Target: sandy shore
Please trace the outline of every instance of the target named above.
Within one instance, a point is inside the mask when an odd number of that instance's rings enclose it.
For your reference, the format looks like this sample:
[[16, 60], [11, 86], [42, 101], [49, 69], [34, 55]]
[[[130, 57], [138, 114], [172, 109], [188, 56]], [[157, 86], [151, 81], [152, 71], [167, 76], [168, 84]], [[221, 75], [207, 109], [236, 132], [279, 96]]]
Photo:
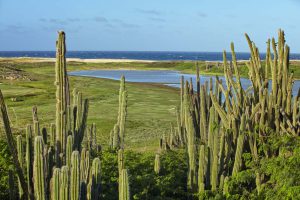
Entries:
[[[158, 62], [154, 60], [142, 60], [124, 59], [89, 59], [71, 58], [67, 58], [67, 62], [75, 62], [94, 63], [111, 63], [132, 62], [145, 62], [149, 63], [154, 62]], [[0, 57], [0, 61], [5, 61], [24, 62], [55, 62], [55, 58], [46, 58], [28, 57], [16, 57], [12, 58]]]
[[[174, 61], [175, 63], [175, 60], [162, 60], [164, 61], [158, 60], [144, 60], [124, 59], [90, 59], [72, 58], [67, 58], [67, 62], [74, 62], [93, 63], [120, 63], [125, 62], [129, 63], [142, 62], [146, 63], [161, 62], [170, 62]], [[0, 57], [0, 62], [3, 61], [23, 62], [55, 62], [55, 58], [48, 58], [28, 57]], [[206, 61], [204, 62], [213, 63], [220, 63], [223, 61]], [[243, 63], [249, 61], [247, 60], [238, 60], [239, 63]], [[290, 60], [290, 62], [300, 62], [300, 60]], [[177, 62], [184, 62], [184, 60], [180, 60]], [[203, 62], [205, 61], [200, 61]]]

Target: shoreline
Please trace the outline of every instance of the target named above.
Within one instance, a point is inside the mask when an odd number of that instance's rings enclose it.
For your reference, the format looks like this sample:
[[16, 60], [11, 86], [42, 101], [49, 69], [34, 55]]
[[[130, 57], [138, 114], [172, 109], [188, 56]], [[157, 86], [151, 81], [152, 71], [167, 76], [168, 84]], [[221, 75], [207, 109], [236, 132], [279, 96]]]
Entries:
[[[124, 62], [131, 63], [139, 63], [139, 62], [143, 63], [147, 63], [166, 62], [197, 62], [220, 63], [224, 61], [220, 60], [219, 61], [213, 60], [165, 60], [148, 60], [128, 59], [112, 59], [100, 58], [90, 59], [72, 58], [66, 58], [67, 62], [73, 62], [92, 63], [120, 63]], [[0, 57], [0, 62], [3, 61], [10, 61], [29, 62], [55, 62], [55, 58], [32, 57]], [[244, 63], [242, 62], [246, 62], [249, 60], [238, 60], [237, 62]], [[300, 62], [300, 60], [290, 60], [290, 62]]]

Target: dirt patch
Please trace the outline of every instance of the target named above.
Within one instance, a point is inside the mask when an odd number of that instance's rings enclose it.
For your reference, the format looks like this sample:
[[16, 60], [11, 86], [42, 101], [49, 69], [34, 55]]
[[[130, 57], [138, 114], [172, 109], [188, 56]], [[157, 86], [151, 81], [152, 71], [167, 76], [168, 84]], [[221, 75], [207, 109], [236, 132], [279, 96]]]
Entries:
[[22, 70], [18, 69], [8, 65], [4, 66], [1, 66], [0, 69], [0, 80], [27, 80], [31, 81], [33, 80], [27, 73]]

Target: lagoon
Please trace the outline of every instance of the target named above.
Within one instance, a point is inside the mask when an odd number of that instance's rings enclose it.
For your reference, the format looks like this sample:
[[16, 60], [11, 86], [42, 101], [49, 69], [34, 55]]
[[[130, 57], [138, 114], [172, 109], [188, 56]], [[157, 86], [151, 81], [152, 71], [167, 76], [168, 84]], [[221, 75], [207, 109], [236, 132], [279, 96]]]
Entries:
[[[120, 78], [123, 74], [125, 77], [127, 82], [146, 83], [156, 83], [178, 88], [180, 87], [180, 80], [182, 75], [186, 81], [192, 79], [194, 87], [196, 87], [196, 74], [185, 74], [178, 71], [172, 70], [83, 70], [81, 71], [74, 71], [69, 73], [69, 75], [74, 76], [82, 76], [99, 78], [103, 78], [115, 80], [120, 80]], [[241, 78], [241, 83], [243, 88], [245, 89], [249, 88], [252, 84], [250, 80], [245, 78]], [[293, 96], [296, 96], [300, 87], [300, 80], [295, 80], [293, 88]], [[202, 85], [211, 78], [215, 81], [215, 76], [200, 75], [200, 81]], [[219, 79], [223, 81], [223, 84], [225, 84], [225, 79], [223, 76], [219, 76]], [[271, 80], [269, 85], [271, 87]]]

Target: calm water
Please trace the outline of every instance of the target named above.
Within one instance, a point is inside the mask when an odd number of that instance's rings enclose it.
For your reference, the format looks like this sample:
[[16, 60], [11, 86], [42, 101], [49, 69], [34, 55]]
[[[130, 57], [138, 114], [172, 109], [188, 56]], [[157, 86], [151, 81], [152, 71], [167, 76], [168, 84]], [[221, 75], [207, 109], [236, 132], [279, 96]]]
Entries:
[[[154, 83], [158, 83], [166, 85], [173, 87], [180, 87], [180, 79], [182, 75], [184, 76], [185, 80], [189, 80], [192, 78], [195, 88], [196, 84], [196, 75], [190, 74], [183, 74], [178, 71], [166, 70], [152, 70], [148, 71], [144, 70], [86, 70], [82, 71], [69, 72], [69, 75], [80, 76], [94, 77], [99, 78], [104, 78], [116, 80], [119, 80], [123, 74], [126, 78], [126, 82], [135, 82]], [[241, 77], [241, 83], [243, 88], [246, 89], [252, 85], [250, 80]], [[215, 81], [215, 76], [206, 76], [200, 75], [200, 81], [202, 85], [211, 78]], [[300, 87], [300, 81], [295, 81], [293, 88], [293, 95], [296, 96]], [[221, 79], [225, 85], [225, 78], [221, 76], [218, 78]]]
[[[219, 61], [223, 60], [222, 52], [172, 52], [162, 51], [164, 52], [156, 51], [67, 51], [67, 57], [70, 58], [95, 59], [99, 58], [108, 59], [124, 59], [147, 60], [162, 60], [160, 61], [167, 60], [200, 60]], [[0, 57], [34, 57], [55, 58], [55, 51], [0, 51]], [[237, 53], [237, 58], [241, 60], [248, 60], [251, 54], [247, 53]], [[300, 59], [300, 54], [290, 54], [290, 59]], [[260, 58], [264, 59], [266, 55], [262, 53]], [[229, 60], [231, 57], [230, 53], [227, 54]]]

